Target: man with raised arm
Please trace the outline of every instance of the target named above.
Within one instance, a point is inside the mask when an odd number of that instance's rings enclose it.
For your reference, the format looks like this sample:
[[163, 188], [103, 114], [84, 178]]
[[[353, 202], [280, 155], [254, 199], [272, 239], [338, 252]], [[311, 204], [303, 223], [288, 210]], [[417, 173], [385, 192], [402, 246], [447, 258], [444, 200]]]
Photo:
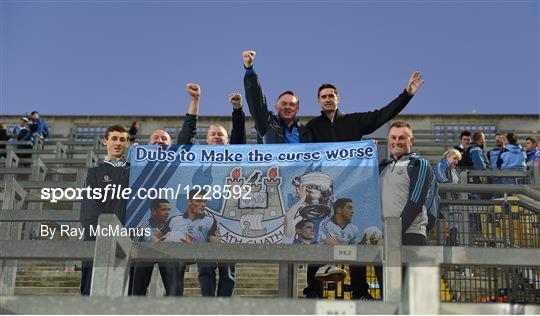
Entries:
[[275, 106], [276, 114], [268, 109], [267, 100], [262, 88], [257, 74], [253, 68], [254, 60], [256, 55], [256, 51], [245, 51], [242, 53], [244, 66], [246, 70], [244, 78], [245, 97], [251, 114], [255, 123], [255, 127], [258, 135], [262, 139], [264, 144], [295, 143], [306, 143], [311, 142], [311, 134], [309, 130], [299, 122], [297, 115], [299, 108], [299, 101], [298, 97], [294, 92], [289, 90], [285, 91], [278, 96]]
[[[201, 294], [204, 296], [232, 296], [235, 285], [235, 263], [198, 263], [199, 275], [199, 280], [201, 288]], [[240, 94], [232, 92], [229, 96], [229, 101], [233, 107], [232, 118], [233, 126], [230, 139], [226, 129], [222, 124], [213, 124], [208, 129], [206, 137], [206, 144], [211, 145], [246, 144], [245, 115], [242, 106], [242, 98]], [[199, 85], [191, 83], [187, 87], [187, 91], [192, 98], [182, 130], [179, 134], [178, 143], [180, 145], [192, 144], [196, 133], [197, 116], [199, 107], [199, 101], [201, 94], [201, 89]], [[216, 294], [216, 267], [220, 276]]]
[[[358, 112], [346, 114], [342, 113], [338, 110], [338, 106], [341, 100], [337, 89], [333, 84], [325, 83], [319, 87], [317, 96], [319, 104], [321, 108], [321, 115], [309, 121], [306, 125], [310, 130], [313, 138], [313, 142], [326, 142], [359, 141], [365, 135], [372, 133], [400, 113], [424, 83], [421, 72], [416, 71], [411, 76], [405, 90], [396, 98], [384, 107], [373, 111], [365, 112]], [[320, 294], [321, 283], [314, 278], [318, 267], [309, 265], [307, 274], [308, 286], [303, 292], [309, 297], [316, 297]], [[368, 290], [369, 286], [365, 278], [365, 266], [360, 266], [360, 284], [357, 292], [364, 288], [364, 299], [371, 299]], [[329, 275], [330, 280], [333, 276]]]
[[371, 134], [402, 111], [412, 98], [424, 82], [422, 79], [422, 72], [416, 71], [412, 75], [406, 88], [400, 95], [384, 107], [373, 111], [365, 112], [358, 112], [346, 114], [339, 112], [338, 107], [341, 99], [337, 89], [334, 85], [327, 83], [323, 84], [319, 87], [317, 96], [321, 109], [321, 115], [309, 121], [306, 125], [312, 133], [313, 138], [313, 142], [327, 142], [356, 141], [361, 140], [364, 135]]

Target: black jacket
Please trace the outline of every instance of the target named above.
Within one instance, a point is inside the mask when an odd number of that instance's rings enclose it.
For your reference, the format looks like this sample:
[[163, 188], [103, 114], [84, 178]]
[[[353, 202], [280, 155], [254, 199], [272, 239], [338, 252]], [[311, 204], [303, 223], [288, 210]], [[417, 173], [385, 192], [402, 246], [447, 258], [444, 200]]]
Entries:
[[383, 108], [368, 112], [361, 112], [346, 114], [337, 111], [332, 122], [325, 113], [321, 111], [321, 115], [309, 121], [306, 126], [311, 132], [313, 138], [313, 142], [327, 142], [350, 141], [356, 141], [361, 140], [363, 136], [372, 133], [387, 122], [392, 119], [400, 112], [401, 112], [412, 98], [408, 93], [404, 90], [399, 96]]
[[[234, 109], [232, 115], [232, 123], [233, 127], [230, 136], [229, 144], [246, 144], [245, 114], [242, 109]], [[177, 139], [177, 145], [192, 145], [196, 142], [194, 141], [196, 134], [197, 116], [189, 114], [186, 114], [182, 128], [179, 132]]]
[[[120, 184], [122, 190], [129, 187], [129, 163], [124, 161], [113, 161], [106, 158], [96, 166], [88, 170], [85, 185], [85, 187], [95, 188], [99, 188], [102, 195], [104, 196], [105, 192], [105, 188], [108, 184], [112, 185], [116, 184], [116, 192], [120, 191]], [[125, 223], [125, 217], [127, 200], [121, 199], [115, 199], [111, 198], [111, 189], [106, 195], [106, 200], [102, 203], [103, 197], [99, 199], [88, 199], [85, 192], [83, 195], [80, 214], [80, 221], [85, 230], [85, 240], [95, 240], [95, 236], [90, 236], [90, 225], [97, 225], [99, 215], [107, 213], [114, 214], [118, 217], [119, 221], [123, 224]]]
[[[251, 68], [244, 76], [245, 97], [251, 114], [255, 123], [255, 127], [259, 137], [263, 138], [263, 143], [268, 144], [274, 144], [285, 143], [285, 128], [288, 128], [278, 118], [273, 112], [268, 110], [266, 98], [255, 71]], [[294, 123], [298, 131], [300, 143], [307, 143], [312, 142], [311, 132], [296, 119]]]

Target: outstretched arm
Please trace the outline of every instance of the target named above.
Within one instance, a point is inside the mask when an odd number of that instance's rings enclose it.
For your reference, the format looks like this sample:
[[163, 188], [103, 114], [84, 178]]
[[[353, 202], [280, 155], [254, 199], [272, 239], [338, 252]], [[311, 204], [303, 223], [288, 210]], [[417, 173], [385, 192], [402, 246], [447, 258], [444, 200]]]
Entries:
[[411, 75], [406, 89], [396, 98], [384, 107], [373, 111], [367, 112], [353, 113], [349, 115], [350, 120], [349, 124], [355, 127], [356, 132], [358, 133], [358, 137], [372, 133], [392, 119], [403, 110], [410, 101], [415, 93], [419, 90], [423, 83], [421, 72], [416, 71]]
[[295, 233], [295, 218], [299, 211], [301, 207], [305, 205], [306, 204], [302, 201], [304, 200], [300, 200], [291, 207], [287, 212], [284, 217], [284, 236], [291, 239], [294, 237]]
[[246, 69], [244, 80], [245, 96], [248, 104], [249, 110], [254, 120], [256, 129], [259, 136], [262, 137], [266, 134], [268, 128], [270, 112], [269, 112], [265, 95], [263, 91], [257, 75], [253, 69], [254, 60], [256, 53], [253, 51], [246, 51], [242, 53], [244, 66]]
[[188, 83], [186, 89], [191, 98], [187, 113], [191, 115], [193, 115], [197, 116], [198, 114], [200, 97], [201, 95], [201, 90], [199, 85], [192, 83]]
[[231, 93], [229, 96], [229, 102], [233, 105], [232, 121], [233, 125], [231, 133], [230, 144], [246, 144], [245, 114], [242, 108], [242, 96], [238, 93]]
[[186, 89], [191, 98], [182, 128], [178, 134], [177, 143], [179, 145], [189, 145], [194, 143], [194, 139], [196, 135], [196, 129], [197, 117], [199, 108], [199, 104], [201, 92], [200, 86], [198, 84], [188, 83]]

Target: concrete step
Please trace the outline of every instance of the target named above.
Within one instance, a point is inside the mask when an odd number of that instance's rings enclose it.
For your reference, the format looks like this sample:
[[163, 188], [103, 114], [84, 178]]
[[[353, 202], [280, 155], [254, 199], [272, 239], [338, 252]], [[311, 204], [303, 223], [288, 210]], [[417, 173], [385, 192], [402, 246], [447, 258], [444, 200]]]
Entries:
[[66, 261], [17, 261], [17, 265], [18, 267], [31, 268], [35, 268], [54, 267], [62, 267], [66, 265]]
[[18, 295], [28, 294], [35, 295], [49, 294], [74, 295], [79, 295], [79, 287], [22, 287], [15, 289], [15, 294]]
[[80, 271], [68, 272], [62, 271], [64, 272], [48, 271], [25, 271], [21, 272], [17, 272], [17, 279], [22, 278], [48, 278], [56, 280], [58, 278], [73, 278], [80, 279], [81, 277], [81, 273]]
[[[234, 294], [235, 296], [250, 297], [260, 297], [277, 296], [279, 290], [275, 289], [242, 289], [236, 288]], [[185, 288], [184, 291], [184, 295], [187, 296], [200, 296], [200, 289], [198, 288]]]
[[[233, 295], [234, 296], [246, 297], [255, 298], [260, 298], [277, 297], [278, 292], [277, 291], [273, 292], [261, 292], [261, 293], [253, 291], [253, 292], [240, 291], [236, 289]], [[196, 288], [190, 288], [184, 290], [184, 296], [189, 297], [199, 297], [201, 296], [200, 289]]]
[[56, 287], [60, 288], [65, 287], [79, 287], [81, 281], [77, 280], [63, 281], [42, 281], [38, 280], [26, 281], [18, 281], [17, 279], [16, 283], [16, 287]]
[[[22, 261], [19, 267], [25, 270], [17, 272], [16, 287], [16, 294], [50, 294], [69, 295], [78, 294], [81, 275], [81, 271], [69, 272], [60, 271], [59, 268], [65, 266], [65, 261]], [[239, 296], [256, 297], [270, 297], [277, 296], [279, 285], [279, 265], [275, 264], [239, 264], [236, 265], [237, 279], [235, 295]], [[198, 272], [185, 272], [185, 296], [200, 296], [200, 291], [198, 279]], [[302, 290], [306, 286], [305, 269], [298, 272], [298, 287], [299, 295], [302, 296]]]

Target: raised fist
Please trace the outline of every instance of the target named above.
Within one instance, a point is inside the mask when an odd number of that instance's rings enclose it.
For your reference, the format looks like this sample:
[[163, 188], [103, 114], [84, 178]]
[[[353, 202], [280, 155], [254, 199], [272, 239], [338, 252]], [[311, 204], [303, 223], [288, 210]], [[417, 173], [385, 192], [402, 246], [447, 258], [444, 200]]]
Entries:
[[256, 52], [254, 51], [244, 51], [242, 54], [243, 59], [244, 67], [249, 68], [253, 66], [254, 61], [256, 54]]
[[234, 109], [238, 109], [242, 108], [242, 98], [241, 94], [237, 93], [230, 93], [229, 96], [229, 101], [233, 106]]
[[186, 88], [188, 93], [189, 94], [194, 98], [199, 98], [201, 93], [200, 85], [192, 83], [188, 83]]

